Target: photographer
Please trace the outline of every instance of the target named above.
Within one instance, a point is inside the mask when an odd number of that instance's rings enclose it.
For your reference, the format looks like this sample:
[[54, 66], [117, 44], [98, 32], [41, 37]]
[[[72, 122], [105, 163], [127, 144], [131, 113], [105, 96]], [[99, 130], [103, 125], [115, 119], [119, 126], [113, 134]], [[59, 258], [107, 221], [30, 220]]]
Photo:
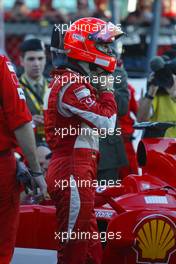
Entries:
[[[138, 122], [148, 121], [171, 122], [176, 121], [176, 83], [175, 60], [169, 61], [169, 58], [165, 56], [166, 57], [155, 57], [151, 62], [151, 67], [153, 71], [149, 77], [147, 91], [144, 98], [142, 98], [139, 105], [138, 118]], [[176, 128], [174, 127], [167, 130], [165, 137], [176, 137]]]

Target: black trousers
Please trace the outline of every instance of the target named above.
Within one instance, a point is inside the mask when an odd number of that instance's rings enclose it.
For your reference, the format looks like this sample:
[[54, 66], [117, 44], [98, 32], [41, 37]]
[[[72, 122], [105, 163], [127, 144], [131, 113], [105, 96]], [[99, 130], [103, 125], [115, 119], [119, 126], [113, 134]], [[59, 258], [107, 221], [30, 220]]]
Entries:
[[101, 180], [104, 184], [105, 181], [107, 186], [109, 182], [111, 186], [112, 185], [114, 181], [114, 184], [117, 184], [117, 181], [119, 178], [118, 168], [109, 168], [111, 169], [102, 170], [98, 170], [98, 172], [97, 179], [100, 184]]

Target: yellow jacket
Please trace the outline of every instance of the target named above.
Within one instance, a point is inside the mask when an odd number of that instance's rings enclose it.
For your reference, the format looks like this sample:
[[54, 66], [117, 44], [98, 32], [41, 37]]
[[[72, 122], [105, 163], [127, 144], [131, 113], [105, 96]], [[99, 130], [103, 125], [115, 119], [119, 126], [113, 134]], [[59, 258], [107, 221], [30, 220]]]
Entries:
[[[153, 114], [151, 118], [150, 117], [150, 121], [165, 122], [176, 122], [176, 101], [173, 100], [169, 95], [163, 94], [164, 95], [159, 95], [155, 96], [152, 103], [153, 109]], [[165, 134], [165, 137], [170, 137], [175, 138], [176, 136], [176, 127], [172, 127], [167, 130]]]

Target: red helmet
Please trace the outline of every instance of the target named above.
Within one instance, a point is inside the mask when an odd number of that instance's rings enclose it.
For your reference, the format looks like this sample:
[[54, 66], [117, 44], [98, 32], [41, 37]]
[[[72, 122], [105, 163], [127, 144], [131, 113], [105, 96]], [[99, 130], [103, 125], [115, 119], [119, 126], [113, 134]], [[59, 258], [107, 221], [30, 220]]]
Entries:
[[116, 26], [110, 22], [106, 22], [97, 18], [89, 17], [87, 18], [82, 18], [73, 23], [66, 32], [64, 39], [64, 49], [66, 52], [68, 57], [78, 60], [96, 64], [105, 70], [109, 72], [113, 72], [115, 70], [117, 61], [116, 57], [110, 48], [109, 44], [119, 37], [124, 34], [118, 26]]

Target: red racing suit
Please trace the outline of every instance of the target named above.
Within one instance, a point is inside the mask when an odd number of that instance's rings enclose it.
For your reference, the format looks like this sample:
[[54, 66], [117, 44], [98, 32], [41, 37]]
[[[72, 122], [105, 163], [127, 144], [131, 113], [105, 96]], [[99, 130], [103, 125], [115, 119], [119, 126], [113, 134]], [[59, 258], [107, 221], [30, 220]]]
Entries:
[[13, 67], [6, 57], [0, 55], [0, 264], [9, 264], [12, 257], [15, 243], [17, 227], [18, 227], [19, 205], [19, 193], [20, 195], [19, 186], [16, 180], [16, 161], [13, 154], [12, 150], [16, 145], [16, 140], [14, 134], [14, 130], [22, 125], [31, 121], [31, 116], [26, 106], [25, 99], [23, 91], [20, 87], [15, 73]]
[[[104, 128], [107, 129], [114, 129], [116, 120], [117, 107], [112, 93], [107, 91], [97, 94], [96, 90], [87, 82], [81, 78], [81, 75], [70, 70], [59, 70], [56, 74], [45, 97], [44, 104], [45, 129], [46, 139], [53, 153], [51, 161], [48, 170], [47, 178], [48, 190], [55, 204], [57, 211], [58, 231], [58, 264], [100, 264], [102, 252], [94, 211], [94, 190], [97, 172], [98, 155], [99, 155], [98, 147], [99, 143], [98, 129]], [[66, 240], [61, 238], [62, 234], [69, 234]], [[63, 79], [68, 81], [63, 86]], [[86, 232], [87, 236], [83, 236]]]

